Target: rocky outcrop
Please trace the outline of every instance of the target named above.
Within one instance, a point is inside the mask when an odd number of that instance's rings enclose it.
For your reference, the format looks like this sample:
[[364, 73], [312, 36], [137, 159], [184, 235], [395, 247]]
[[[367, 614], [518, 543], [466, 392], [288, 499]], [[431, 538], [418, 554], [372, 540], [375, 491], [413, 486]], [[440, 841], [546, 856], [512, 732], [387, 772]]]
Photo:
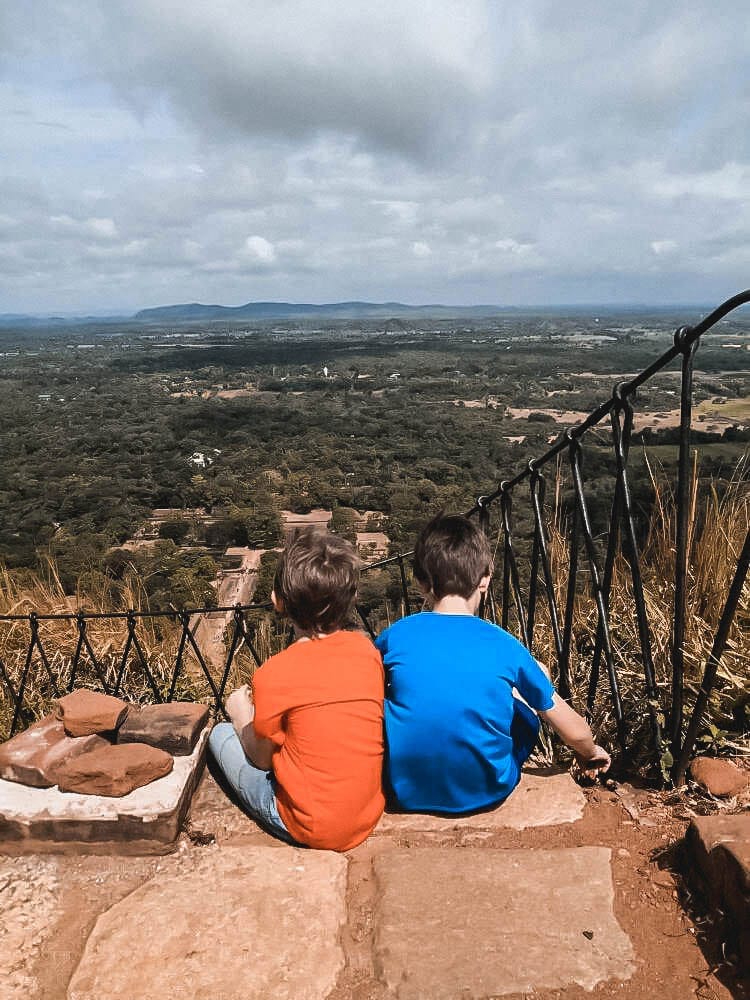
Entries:
[[686, 834], [686, 850], [688, 861], [688, 878], [703, 891], [709, 905], [717, 911], [717, 916], [724, 915], [726, 933], [736, 948], [740, 963], [746, 973], [750, 973], [750, 816], [745, 814], [696, 817], [691, 823]]

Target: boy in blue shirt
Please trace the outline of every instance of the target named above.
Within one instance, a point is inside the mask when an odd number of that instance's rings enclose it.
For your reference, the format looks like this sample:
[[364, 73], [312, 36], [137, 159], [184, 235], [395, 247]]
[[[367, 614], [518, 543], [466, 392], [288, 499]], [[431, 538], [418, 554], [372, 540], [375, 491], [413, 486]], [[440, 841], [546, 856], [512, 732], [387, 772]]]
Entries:
[[487, 538], [478, 526], [462, 516], [440, 516], [433, 519], [419, 535], [414, 554], [414, 576], [433, 608], [398, 620], [376, 639], [386, 670], [385, 730], [386, 736], [385, 776], [392, 803], [403, 810], [459, 814], [500, 804], [520, 781], [521, 768], [536, 743], [541, 715], [573, 751], [581, 769], [589, 778], [610, 767], [610, 755], [595, 743], [588, 723], [556, 694], [547, 674], [520, 642], [496, 625], [476, 617], [481, 598], [488, 588], [493, 563]]

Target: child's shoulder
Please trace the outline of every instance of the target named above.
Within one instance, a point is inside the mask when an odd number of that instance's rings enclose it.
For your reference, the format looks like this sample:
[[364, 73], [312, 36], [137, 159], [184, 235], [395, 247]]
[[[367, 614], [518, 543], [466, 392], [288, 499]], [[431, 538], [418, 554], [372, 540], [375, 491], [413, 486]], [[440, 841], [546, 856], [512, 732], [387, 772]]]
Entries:
[[484, 619], [469, 615], [439, 613], [430, 611], [422, 611], [399, 619], [381, 633], [377, 640], [396, 638], [405, 638], [411, 636], [437, 636], [444, 635], [448, 641], [455, 637], [474, 637], [492, 640], [503, 641], [505, 637], [512, 639], [510, 635], [498, 626]]
[[266, 660], [262, 667], [270, 666], [274, 668], [292, 668], [301, 661], [309, 662], [311, 660], [326, 659], [332, 656], [377, 655], [372, 641], [364, 631], [343, 629], [323, 637], [296, 641], [286, 648], [275, 654]]

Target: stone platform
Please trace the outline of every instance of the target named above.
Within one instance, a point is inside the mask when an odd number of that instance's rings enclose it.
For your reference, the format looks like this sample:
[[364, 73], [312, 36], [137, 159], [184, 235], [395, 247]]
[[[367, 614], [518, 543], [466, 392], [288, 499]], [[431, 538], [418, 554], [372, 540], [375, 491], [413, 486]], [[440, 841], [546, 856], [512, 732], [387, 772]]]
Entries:
[[0, 779], [0, 854], [86, 852], [108, 854], [160, 854], [173, 850], [191, 803], [191, 799], [204, 765], [209, 729], [208, 725], [200, 735], [192, 755], [175, 757], [173, 770], [163, 777], [120, 797], [62, 792], [56, 787], [36, 788]]
[[736, 999], [714, 975], [677, 898], [675, 876], [657, 860], [665, 847], [679, 842], [685, 829], [638, 790], [631, 792], [639, 807], [635, 816], [616, 791], [599, 787], [583, 791], [565, 774], [531, 772], [503, 807], [457, 820], [426, 816], [387, 815], [367, 842], [343, 855], [289, 847], [268, 836], [233, 804], [206, 769], [175, 852], [166, 857], [110, 857], [73, 853], [43, 857], [0, 857], [0, 975], [2, 1000], [96, 1000], [113, 995], [134, 1000], [202, 1000], [207, 996], [229, 1000], [536, 1000], [685, 1000], [696, 995], [695, 983], [704, 983], [713, 1000]]

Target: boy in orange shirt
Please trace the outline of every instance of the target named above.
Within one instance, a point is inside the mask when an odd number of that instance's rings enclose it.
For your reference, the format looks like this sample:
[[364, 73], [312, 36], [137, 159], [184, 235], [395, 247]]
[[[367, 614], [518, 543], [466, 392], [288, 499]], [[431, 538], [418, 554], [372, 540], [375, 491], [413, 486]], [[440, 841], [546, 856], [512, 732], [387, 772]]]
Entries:
[[252, 691], [246, 684], [228, 697], [225, 708], [231, 722], [215, 725], [208, 742], [217, 763], [247, 812], [274, 836], [291, 843], [344, 852], [362, 842], [374, 828], [385, 806], [382, 788], [384, 678], [381, 658], [365, 634], [342, 629], [354, 602], [358, 577], [358, 559], [350, 543], [331, 534], [308, 531], [297, 536], [283, 552], [277, 568], [272, 599], [275, 609], [292, 619], [297, 637], [290, 647], [269, 659], [254, 673]]

